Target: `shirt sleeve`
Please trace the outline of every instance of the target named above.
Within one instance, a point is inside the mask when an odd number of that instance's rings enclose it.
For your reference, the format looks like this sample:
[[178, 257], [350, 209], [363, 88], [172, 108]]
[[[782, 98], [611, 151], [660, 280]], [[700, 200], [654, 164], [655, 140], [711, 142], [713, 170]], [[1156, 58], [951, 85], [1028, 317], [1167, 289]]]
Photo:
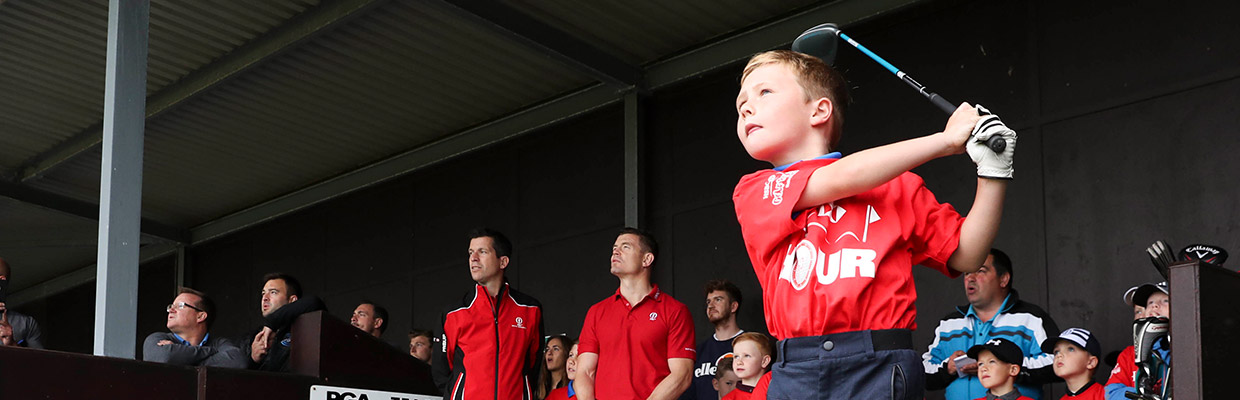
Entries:
[[1039, 344], [1048, 339], [1048, 334], [1054, 334], [1060, 331], [1052, 317], [1044, 312], [1037, 313], [1042, 322], [1041, 326], [1035, 326], [1027, 327], [1033, 330], [1034, 340], [1026, 342], [1023, 351], [1026, 355], [1021, 374], [1023, 379], [1019, 378], [1017, 382], [1028, 385], [1040, 385], [1060, 382], [1064, 380], [1055, 374], [1053, 369], [1054, 355], [1050, 353], [1045, 353]]
[[900, 177], [906, 181], [902, 186], [910, 192], [910, 200], [916, 219], [910, 239], [912, 255], [912, 263], [916, 265], [925, 265], [954, 278], [961, 274], [947, 267], [948, 261], [959, 245], [960, 232], [964, 219], [950, 204], [939, 203], [932, 192], [926, 188], [922, 179], [914, 174], [908, 173]]
[[229, 341], [221, 338], [216, 343], [209, 347], [210, 356], [203, 360], [201, 366], [245, 369], [249, 365], [250, 359], [247, 353], [242, 352], [241, 348]]
[[433, 343], [431, 370], [432, 374], [432, 380], [441, 393], [448, 393], [447, 386], [452, 374], [452, 367], [449, 362], [454, 356], [450, 353], [456, 349], [449, 347], [447, 320], [447, 314], [441, 316], [442, 322], [440, 326], [439, 339], [437, 344]]
[[578, 345], [578, 353], [590, 353], [599, 354], [599, 342], [595, 330], [598, 317], [598, 312], [599, 305], [595, 304], [588, 311], [582, 327]]
[[677, 311], [675, 317], [669, 320], [669, 336], [667, 352], [668, 359], [677, 358], [686, 358], [692, 360], [696, 360], [697, 352], [694, 342], [694, 328], [692, 319], [687, 306], [682, 303], [678, 303]]
[[1134, 348], [1130, 346], [1124, 349], [1119, 355], [1117, 359], [1116, 365], [1112, 370], [1109, 378], [1105, 386], [1107, 400], [1126, 400], [1125, 392], [1135, 392], [1133, 380], [1133, 374], [1136, 368], [1134, 358], [1135, 357]]
[[764, 170], [743, 177], [735, 188], [733, 196], [734, 206], [744, 241], [757, 275], [764, 276], [766, 265], [771, 265], [770, 260], [781, 253], [776, 247], [780, 244], [780, 239], [799, 229], [793, 219], [795, 205], [804, 191], [809, 177], [817, 168], [809, 168], [782, 171]]
[[927, 390], [942, 390], [952, 383], [958, 376], [957, 374], [949, 373], [946, 364], [950, 355], [954, 353], [955, 349], [950, 349], [941, 339], [945, 334], [944, 329], [946, 329], [941, 320], [939, 325], [935, 330], [935, 336], [926, 353], [922, 356], [924, 369], [926, 376], [926, 382], [925, 386]]
[[28, 317], [28, 322], [27, 335], [25, 341], [25, 346], [29, 348], [40, 349], [44, 349], [44, 345], [42, 342], [42, 334], [38, 322], [32, 317]]
[[[143, 346], [143, 360], [176, 365], [196, 366], [210, 355], [211, 349], [207, 347], [186, 345], [179, 343], [167, 334], [159, 332], [149, 335], [145, 340]], [[162, 345], [157, 344], [163, 340], [170, 340], [174, 343]]]
[[269, 327], [276, 332], [282, 332], [291, 326], [297, 317], [310, 312], [322, 310], [326, 310], [325, 304], [316, 296], [307, 295], [301, 297], [296, 301], [289, 303], [270, 313], [265, 319], [265, 326]]

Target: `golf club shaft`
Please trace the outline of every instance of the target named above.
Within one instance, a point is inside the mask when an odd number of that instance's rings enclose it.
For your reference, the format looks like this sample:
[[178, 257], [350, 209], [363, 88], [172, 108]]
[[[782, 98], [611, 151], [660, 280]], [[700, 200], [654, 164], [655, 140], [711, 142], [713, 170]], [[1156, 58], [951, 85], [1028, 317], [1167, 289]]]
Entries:
[[[900, 70], [841, 31], [837, 31], [838, 36], [862, 52], [881, 65], [924, 96], [947, 114], [950, 115], [957, 109], [953, 104], [937, 94], [929, 91], [922, 85], [907, 74]], [[997, 135], [990, 137], [987, 141], [987, 146], [997, 153], [1002, 153], [1006, 146], [1006, 142], [1001, 138]]]

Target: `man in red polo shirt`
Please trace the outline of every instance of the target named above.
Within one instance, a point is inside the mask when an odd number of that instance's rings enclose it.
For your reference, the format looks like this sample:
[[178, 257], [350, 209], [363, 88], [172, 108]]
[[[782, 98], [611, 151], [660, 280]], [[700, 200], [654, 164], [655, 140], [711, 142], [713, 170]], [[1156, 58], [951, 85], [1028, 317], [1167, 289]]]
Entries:
[[623, 228], [613, 247], [609, 271], [619, 278], [620, 285], [615, 294], [593, 305], [588, 312], [582, 329], [579, 347], [577, 379], [573, 382], [579, 400], [675, 399], [690, 386], [695, 356], [693, 321], [687, 307], [652, 284], [650, 277], [657, 253], [657, 242], [648, 233], [632, 228]]

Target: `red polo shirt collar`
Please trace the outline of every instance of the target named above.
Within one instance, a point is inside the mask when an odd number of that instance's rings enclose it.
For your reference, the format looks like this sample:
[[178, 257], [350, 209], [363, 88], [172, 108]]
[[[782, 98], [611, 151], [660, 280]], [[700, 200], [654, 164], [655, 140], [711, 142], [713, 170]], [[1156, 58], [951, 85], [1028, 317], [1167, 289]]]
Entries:
[[[652, 299], [657, 302], [662, 302], [662, 296], [658, 286], [654, 284], [651, 291], [640, 300], [637, 304], [638, 306], [649, 299]], [[620, 288], [617, 289], [612, 298], [613, 300], [625, 302], [625, 306], [630, 309], [636, 308], [636, 305], [629, 304], [622, 294]]]

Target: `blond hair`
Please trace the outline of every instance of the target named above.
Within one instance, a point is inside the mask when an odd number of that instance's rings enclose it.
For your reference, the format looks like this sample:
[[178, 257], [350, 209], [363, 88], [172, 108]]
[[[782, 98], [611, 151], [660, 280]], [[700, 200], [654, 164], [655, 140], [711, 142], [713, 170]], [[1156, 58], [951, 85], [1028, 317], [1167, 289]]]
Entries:
[[[770, 64], [781, 64], [789, 67], [806, 96], [806, 102], [825, 97], [831, 101], [833, 108], [832, 112], [836, 130], [842, 127], [844, 110], [851, 101], [846, 82], [842, 75], [819, 58], [802, 53], [786, 50], [775, 50], [756, 54], [750, 59], [745, 67], [741, 79], [742, 83], [754, 70], [762, 66]], [[832, 148], [835, 144], [832, 139]]]

